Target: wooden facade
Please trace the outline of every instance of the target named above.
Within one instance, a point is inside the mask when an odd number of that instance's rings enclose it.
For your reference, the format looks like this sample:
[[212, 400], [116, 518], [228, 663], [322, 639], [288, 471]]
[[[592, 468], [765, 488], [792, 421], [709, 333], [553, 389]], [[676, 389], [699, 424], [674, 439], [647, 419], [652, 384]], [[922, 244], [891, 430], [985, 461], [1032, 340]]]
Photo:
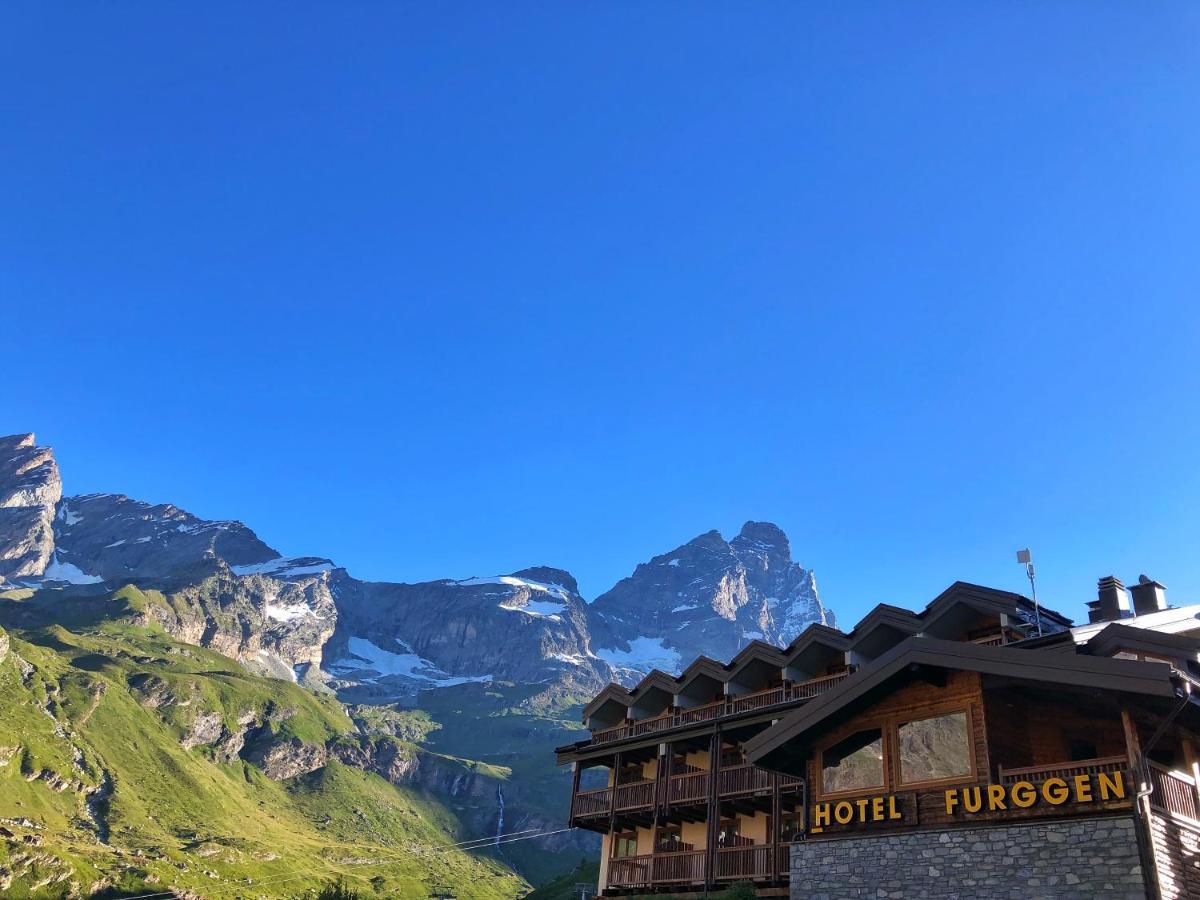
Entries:
[[786, 896], [791, 850], [841, 838], [1099, 816], [1136, 816], [1149, 880], [1161, 897], [1200, 897], [1200, 721], [1189, 696], [1200, 640], [1173, 636], [1164, 643], [1112, 631], [1077, 647], [1063, 617], [1043, 610], [1043, 636], [1029, 634], [1028, 601], [1011, 594], [956, 584], [919, 615], [881, 606], [848, 634], [814, 626], [785, 649], [753, 644], [727, 665], [700, 659], [677, 678], [654, 672], [631, 691], [612, 685], [584, 710], [591, 737], [557, 751], [575, 770], [570, 823], [603, 835], [600, 890], [605, 895], [700, 892], [736, 881], [753, 881], [763, 896]]

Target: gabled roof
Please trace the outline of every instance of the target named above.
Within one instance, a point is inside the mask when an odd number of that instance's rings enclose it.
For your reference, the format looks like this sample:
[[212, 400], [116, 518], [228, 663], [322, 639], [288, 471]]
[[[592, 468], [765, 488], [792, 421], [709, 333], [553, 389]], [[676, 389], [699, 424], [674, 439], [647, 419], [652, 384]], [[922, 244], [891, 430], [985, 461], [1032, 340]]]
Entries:
[[601, 690], [583, 709], [582, 716], [584, 720], [595, 714], [609, 701], [617, 702], [627, 707], [633, 702], [629, 691], [619, 684], [610, 683]]
[[1162, 633], [1113, 622], [1089, 639], [1083, 646], [1084, 652], [1096, 656], [1110, 656], [1119, 651], [1138, 652], [1194, 661], [1200, 657], [1200, 640], [1180, 634]]
[[[657, 670], [647, 675], [632, 689], [609, 693], [607, 688], [583, 710], [585, 719], [598, 709], [603, 701], [611, 700], [631, 706], [641, 694], [655, 686], [676, 694], [701, 674], [727, 684], [743, 667], [756, 660], [783, 667], [789, 664], [807, 647], [820, 644], [843, 651], [866, 642], [879, 628], [886, 628], [910, 635], [919, 633], [943, 615], [961, 604], [992, 614], [1011, 613], [1020, 609], [1032, 611], [1032, 601], [1019, 594], [956, 580], [919, 614], [891, 604], [879, 604], [864, 616], [848, 634], [815, 622], [783, 649], [759, 640], [754, 640], [744, 648], [727, 664], [703, 656], [696, 659], [676, 678]], [[1065, 627], [1071, 622], [1057, 612], [1041, 607], [1041, 615]]]
[[835, 649], [844, 650], [850, 645], [850, 639], [846, 634], [834, 628], [818, 623], [812, 623], [783, 650], [786, 657], [790, 658], [815, 643], [825, 644]]
[[812, 739], [824, 726], [874, 697], [884, 684], [918, 666], [1005, 676], [1015, 679], [1084, 688], [1101, 689], [1164, 697], [1175, 696], [1170, 668], [1167, 664], [1036, 651], [1017, 653], [1005, 648], [926, 638], [911, 637], [824, 694], [788, 714], [775, 725], [745, 744], [748, 760], [769, 769], [773, 758], [791, 741]]
[[[947, 608], [959, 603], [967, 603], [978, 609], [996, 613], [1011, 612], [1014, 607], [1022, 607], [1032, 611], [1034, 606], [1033, 601], [1021, 594], [962, 581], [956, 581], [927, 605], [921, 616], [927, 623], [938, 616]], [[1072, 624], [1070, 619], [1051, 609], [1038, 605], [1040, 615], [1064, 627], [1068, 627]]]
[[726, 667], [727, 672], [726, 680], [732, 680], [741, 669], [756, 661], [763, 661], [775, 667], [780, 667], [784, 664], [785, 658], [783, 651], [772, 645], [759, 640], [753, 640], [734, 657]]
[[644, 677], [630, 693], [631, 698], [635, 701], [653, 689], [658, 688], [672, 694], [676, 693], [678, 689], [678, 683], [675, 678], [660, 670], [654, 669]]

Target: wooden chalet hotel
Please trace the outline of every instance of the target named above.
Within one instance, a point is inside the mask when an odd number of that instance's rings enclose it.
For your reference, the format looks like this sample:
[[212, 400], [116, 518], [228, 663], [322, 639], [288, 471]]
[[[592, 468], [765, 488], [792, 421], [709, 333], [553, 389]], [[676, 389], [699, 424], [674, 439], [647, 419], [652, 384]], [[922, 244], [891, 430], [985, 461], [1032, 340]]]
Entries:
[[603, 834], [599, 890], [603, 896], [659, 893], [700, 896], [734, 882], [752, 881], [761, 896], [804, 898], [1200, 897], [1200, 711], [1194, 699], [1200, 643], [1200, 605], [1169, 609], [1162, 585], [1144, 578], [1128, 592], [1112, 577], [1101, 579], [1088, 624], [1078, 626], [1016, 594], [957, 582], [918, 614], [883, 604], [846, 633], [814, 624], [784, 649], [754, 642], [726, 664], [700, 657], [675, 678], [654, 671], [631, 690], [610, 684], [583, 711], [591, 737], [558, 749], [558, 761], [574, 767], [571, 824]]

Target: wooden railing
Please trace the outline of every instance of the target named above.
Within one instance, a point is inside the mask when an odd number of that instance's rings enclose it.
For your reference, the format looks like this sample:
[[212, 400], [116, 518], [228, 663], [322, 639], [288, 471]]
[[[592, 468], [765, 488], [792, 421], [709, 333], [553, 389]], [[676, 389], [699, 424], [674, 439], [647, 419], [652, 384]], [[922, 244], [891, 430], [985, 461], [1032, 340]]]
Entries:
[[787, 686], [778, 687], [753, 693], [729, 697], [727, 702], [728, 706], [727, 715], [756, 710], [789, 701], [791, 689]]
[[652, 876], [654, 883], [684, 883], [703, 882], [705, 875], [705, 850], [696, 851], [678, 851], [653, 855]]
[[1153, 789], [1149, 798], [1152, 806], [1194, 820], [1200, 820], [1200, 809], [1198, 809], [1196, 782], [1192, 777], [1180, 772], [1174, 772], [1159, 764], [1150, 761], [1149, 766], [1149, 777]]
[[1129, 763], [1125, 756], [1108, 757], [1019, 768], [999, 767], [999, 779], [1001, 784], [1009, 784], [1019, 781], [1041, 782], [1053, 777], [1057, 777], [1066, 780], [1082, 774], [1092, 775], [1102, 773], [1111, 773], [1127, 768]]
[[651, 806], [653, 799], [655, 782], [651, 780], [647, 780], [628, 784], [620, 785], [615, 788], [614, 806], [618, 810], [625, 810]]
[[851, 669], [831, 675], [827, 675], [812, 679], [791, 686], [792, 700], [810, 699], [823, 693], [847, 678], [851, 673]]
[[579, 818], [600, 816], [609, 814], [611, 807], [611, 789], [606, 789], [595, 790], [577, 793], [574, 797], [572, 805], [572, 816]]
[[843, 680], [851, 673], [847, 671], [831, 675], [823, 676], [795, 684], [737, 696], [726, 697], [714, 702], [647, 719], [634, 721], [592, 732], [590, 744], [598, 744], [640, 736], [686, 725], [713, 720], [724, 716], [748, 712], [781, 704], [810, 699], [819, 695]]
[[649, 854], [629, 857], [610, 859], [608, 870], [608, 882], [609, 886], [632, 887], [648, 886], [652, 883], [651, 862], [652, 858]]
[[705, 875], [705, 851], [680, 851], [611, 859], [608, 868], [608, 885], [614, 887], [640, 887], [666, 883], [678, 884], [703, 882]]
[[782, 842], [776, 845], [777, 861], [777, 873], [787, 876], [790, 871], [791, 861], [790, 854], [792, 843], [788, 842]]
[[779, 783], [781, 790], [788, 791], [798, 789], [802, 787], [804, 783], [804, 779], [799, 776], [786, 775], [782, 774], [779, 777]]
[[736, 766], [722, 769], [718, 773], [718, 792], [722, 795], [748, 793], [770, 789], [771, 785], [771, 773], [750, 764]]
[[720, 879], [759, 878], [772, 876], [773, 872], [773, 855], [775, 848], [771, 845], [756, 845], [750, 846], [723, 848], [717, 850], [713, 877]]
[[707, 798], [710, 773], [706, 771], [701, 772], [674, 776], [670, 779], [668, 791], [668, 800], [672, 803], [688, 802]]

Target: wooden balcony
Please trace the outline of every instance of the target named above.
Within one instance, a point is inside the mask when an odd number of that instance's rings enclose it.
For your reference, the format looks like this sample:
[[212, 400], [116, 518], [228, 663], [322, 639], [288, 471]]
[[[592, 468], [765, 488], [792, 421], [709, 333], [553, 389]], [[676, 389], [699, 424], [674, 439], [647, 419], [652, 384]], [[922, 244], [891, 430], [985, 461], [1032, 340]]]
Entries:
[[642, 736], [680, 727], [709, 721], [731, 715], [742, 714], [789, 703], [812, 699], [844, 680], [851, 673], [848, 671], [753, 693], [728, 697], [700, 706], [663, 714], [653, 718], [628, 722], [609, 728], [593, 731], [590, 743], [595, 745]]
[[1149, 798], [1152, 807], [1195, 821], [1200, 821], [1200, 808], [1197, 801], [1197, 786], [1194, 778], [1183, 773], [1171, 770], [1157, 763], [1150, 762], [1148, 775], [1153, 789]]
[[612, 887], [646, 887], [665, 884], [679, 885], [703, 883], [705, 875], [705, 851], [680, 851], [611, 859], [608, 868], [608, 885]]
[[607, 817], [611, 810], [612, 790], [608, 788], [581, 792], [574, 795], [572, 806], [572, 817], [577, 819]]
[[655, 783], [652, 779], [630, 783], [616, 786], [614, 790], [614, 806], [616, 810], [621, 811], [648, 808], [653, 804]]
[[721, 796], [725, 796], [755, 793], [761, 791], [768, 791], [772, 788], [771, 773], [750, 764], [743, 764], [721, 769], [718, 773], [718, 791]]
[[1001, 784], [1011, 784], [1018, 781], [1028, 781], [1034, 783], [1039, 783], [1054, 777], [1068, 780], [1080, 774], [1092, 775], [1120, 771], [1128, 767], [1130, 761], [1124, 756], [1109, 757], [1018, 768], [999, 767], [999, 779]]
[[707, 799], [710, 776], [710, 772], [706, 771], [671, 776], [667, 796], [669, 802], [673, 804], [703, 801]]
[[721, 848], [717, 850], [714, 869], [714, 878], [718, 880], [732, 880], [769, 878], [774, 875], [774, 858], [777, 852], [776, 846], [768, 844]]

